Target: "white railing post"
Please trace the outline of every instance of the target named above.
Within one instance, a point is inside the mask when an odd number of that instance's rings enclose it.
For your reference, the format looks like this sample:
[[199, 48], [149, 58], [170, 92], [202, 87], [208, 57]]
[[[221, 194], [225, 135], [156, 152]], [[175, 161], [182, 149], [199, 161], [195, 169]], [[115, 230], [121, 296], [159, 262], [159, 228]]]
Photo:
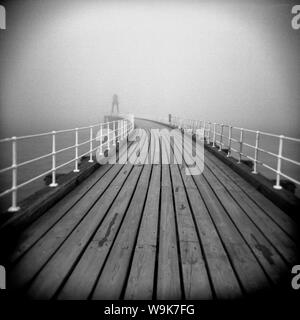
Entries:
[[120, 136], [120, 120], [117, 120], [117, 124], [116, 137], [116, 143], [118, 144], [120, 139], [119, 134]]
[[88, 162], [92, 163], [93, 161], [94, 163], [93, 158], [93, 126], [90, 126], [90, 155], [89, 153], [90, 157], [90, 158]]
[[211, 123], [212, 122], [208, 121], [208, 139], [207, 143], [210, 144], [211, 136]]
[[214, 123], [213, 126], [213, 145], [211, 146], [215, 147], [216, 137], [216, 123]]
[[240, 144], [239, 149], [239, 158], [238, 163], [241, 163], [242, 152], [243, 146], [243, 128], [241, 128], [240, 131], [240, 137], [239, 146]]
[[135, 117], [133, 114], [132, 119], [132, 130], [131, 131], [135, 130], [134, 129]]
[[221, 124], [221, 127], [220, 140], [219, 150], [217, 151], [222, 151], [223, 137], [223, 126], [225, 125]]
[[49, 187], [56, 187], [58, 185], [56, 181], [56, 131], [52, 131], [52, 181], [49, 185]]
[[109, 152], [110, 148], [110, 133], [109, 135], [110, 132], [109, 123], [107, 123], [107, 149]]
[[102, 129], [102, 123], [100, 123], [100, 130], [99, 145], [99, 150], [100, 148], [99, 153], [99, 155], [103, 156], [101, 155], [103, 155], [102, 142], [103, 138]]
[[280, 185], [281, 169], [282, 156], [283, 146], [283, 140], [284, 136], [282, 135], [280, 135], [279, 140], [279, 146], [277, 160], [277, 164], [276, 179], [276, 183], [273, 187], [273, 188], [278, 190], [282, 189], [282, 186]]
[[113, 121], [113, 146], [117, 145], [116, 144], [115, 139], [116, 133], [115, 132], [116, 126], [115, 125], [115, 121]]
[[232, 132], [232, 126], [229, 126], [229, 130], [228, 143], [228, 148], [227, 157], [230, 157], [231, 155], [231, 148]]
[[17, 142], [16, 137], [12, 137], [12, 204], [10, 208], [7, 210], [10, 212], [15, 212], [19, 210], [21, 208], [17, 206]]
[[78, 165], [78, 128], [76, 128], [75, 131], [75, 167], [73, 171], [74, 172], [79, 172]]
[[256, 131], [256, 140], [255, 144], [254, 159], [253, 171], [252, 172], [253, 174], [257, 174], [257, 167], [258, 155], [259, 139], [260, 132], [258, 131]]

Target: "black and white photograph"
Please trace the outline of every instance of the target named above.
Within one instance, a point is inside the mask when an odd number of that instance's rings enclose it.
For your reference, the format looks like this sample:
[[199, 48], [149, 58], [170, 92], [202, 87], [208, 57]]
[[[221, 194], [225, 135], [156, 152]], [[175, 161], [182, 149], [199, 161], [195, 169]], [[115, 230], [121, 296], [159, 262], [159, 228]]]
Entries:
[[300, 259], [299, 255], [300, 215], [300, 2], [279, 0], [50, 0], [0, 0], [0, 304], [32, 305], [44, 300], [42, 307], [66, 301], [97, 301], [99, 317], [160, 318], [165, 316], [182, 318], [201, 317], [201, 307], [213, 312], [240, 303], [252, 312], [266, 300], [275, 308], [298, 300], [300, 291]]

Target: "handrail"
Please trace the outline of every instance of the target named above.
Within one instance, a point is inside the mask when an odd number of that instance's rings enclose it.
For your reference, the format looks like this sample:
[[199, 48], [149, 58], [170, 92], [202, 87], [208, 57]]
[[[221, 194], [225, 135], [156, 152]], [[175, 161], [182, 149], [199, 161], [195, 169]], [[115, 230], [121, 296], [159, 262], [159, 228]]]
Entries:
[[[0, 169], [0, 174], [11, 171], [12, 175], [12, 180], [11, 187], [0, 193], [0, 198], [10, 194], [12, 195], [11, 204], [8, 210], [10, 212], [15, 212], [20, 210], [18, 203], [18, 190], [23, 187], [37, 180], [46, 175], [51, 173], [51, 182], [48, 187], [57, 187], [56, 174], [57, 170], [71, 163], [75, 162], [74, 172], [79, 172], [80, 170], [78, 166], [80, 158], [86, 155], [89, 155], [89, 162], [94, 162], [93, 157], [93, 153], [99, 150], [99, 154], [103, 156], [103, 150], [110, 150], [110, 143], [114, 146], [128, 136], [134, 128], [134, 116], [121, 115], [124, 119], [106, 122], [78, 128], [60, 130], [36, 134], [0, 139], [0, 143], [11, 143], [12, 157], [11, 165], [5, 168]], [[18, 141], [27, 139], [31, 139], [45, 136], [52, 136], [52, 151], [49, 153], [23, 162], [17, 163]], [[51, 156], [52, 160], [51, 169], [45, 171], [38, 175], [19, 184], [18, 183], [18, 169], [26, 165], [29, 165], [37, 161], [47, 158]], [[56, 140], [58, 134], [68, 133], [67, 132], [75, 133], [75, 144], [58, 150], [56, 148]], [[57, 166], [56, 163], [56, 155], [71, 149], [75, 149], [75, 157]], [[83, 130], [89, 130], [89, 139], [83, 142], [79, 143], [79, 133]], [[89, 151], [79, 155], [79, 147], [88, 144], [89, 144]], [[98, 135], [94, 137], [94, 128], [98, 128]], [[93, 148], [93, 142], [100, 141], [99, 145]], [[107, 140], [103, 143], [103, 139], [107, 136]], [[112, 131], [110, 128], [112, 125]]]
[[[291, 141], [299, 143], [300, 139], [271, 133], [267, 132], [237, 127], [226, 124], [200, 120], [186, 119], [172, 116], [170, 124], [179, 128], [188, 129], [192, 129], [194, 133], [196, 128], [203, 128], [206, 135], [206, 143], [210, 144], [212, 141], [212, 147], [219, 147], [219, 151], [223, 150], [225, 145], [225, 139], [227, 142], [227, 156], [230, 157], [232, 150], [238, 154], [238, 163], [241, 163], [242, 156], [253, 161], [253, 174], [258, 174], [257, 165], [261, 165], [276, 174], [276, 182], [273, 187], [278, 190], [282, 190], [281, 181], [281, 176], [300, 186], [300, 181], [294, 177], [292, 177], [282, 172], [282, 161], [286, 161], [300, 167], [300, 163], [294, 159], [291, 159], [283, 155], [283, 145], [284, 141]], [[270, 136], [278, 139], [278, 152], [274, 153], [268, 150], [264, 149], [260, 146], [260, 140], [262, 136]], [[263, 152], [277, 159], [277, 164], [275, 169], [258, 158], [258, 152]], [[255, 134], [255, 146], [245, 142], [245, 135], [248, 133]], [[252, 157], [243, 150], [243, 145], [254, 149], [254, 157]], [[239, 135], [239, 139], [232, 138], [232, 130], [238, 131]], [[228, 135], [224, 135], [224, 127], [228, 128]], [[232, 146], [232, 142], [238, 144], [237, 149]], [[211, 142], [211, 136], [213, 137]]]

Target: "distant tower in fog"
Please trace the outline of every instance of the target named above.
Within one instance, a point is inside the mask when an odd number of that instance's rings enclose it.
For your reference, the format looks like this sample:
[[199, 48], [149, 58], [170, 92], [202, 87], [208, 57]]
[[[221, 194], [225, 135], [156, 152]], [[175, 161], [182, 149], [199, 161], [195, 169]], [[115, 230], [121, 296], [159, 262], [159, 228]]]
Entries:
[[112, 107], [111, 113], [114, 114], [114, 110], [116, 106], [116, 113], [119, 113], [119, 104], [118, 97], [115, 93], [113, 96]]

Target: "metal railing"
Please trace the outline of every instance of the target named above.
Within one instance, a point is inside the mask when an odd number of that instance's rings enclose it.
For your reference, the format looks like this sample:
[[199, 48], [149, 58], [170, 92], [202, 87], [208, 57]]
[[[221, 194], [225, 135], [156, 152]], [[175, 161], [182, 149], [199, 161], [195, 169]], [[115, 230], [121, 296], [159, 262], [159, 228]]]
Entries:
[[[110, 144], [114, 146], [125, 138], [134, 129], [134, 120], [133, 116], [122, 116], [126, 119], [112, 121], [78, 128], [54, 131], [38, 134], [7, 138], [0, 140], [0, 144], [5, 143], [11, 143], [11, 148], [12, 158], [11, 165], [0, 170], [0, 174], [11, 171], [11, 187], [0, 193], [0, 198], [5, 196], [11, 194], [11, 205], [8, 210], [10, 212], [15, 212], [19, 210], [18, 201], [18, 190], [24, 187], [46, 175], [51, 174], [51, 182], [48, 187], [57, 187], [56, 174], [57, 170], [74, 162], [74, 172], [79, 172], [79, 161], [81, 157], [89, 155], [89, 162], [94, 162], [93, 157], [93, 153], [99, 148], [99, 156], [103, 155], [103, 147], [110, 151]], [[22, 140], [29, 140], [38, 137], [42, 137], [44, 136], [51, 136], [52, 145], [50, 153], [19, 163], [17, 162], [18, 150], [18, 142]], [[52, 165], [50, 169], [30, 179], [18, 184], [18, 175], [19, 169], [26, 165], [31, 165], [38, 161], [50, 157], [52, 158]], [[74, 144], [70, 146], [57, 150], [56, 145], [58, 135], [64, 133], [74, 133]], [[73, 149], [75, 157], [57, 166], [56, 163], [57, 155], [67, 151]], [[89, 139], [79, 144], [79, 134], [84, 130], [89, 130]], [[89, 150], [79, 155], [79, 148], [84, 145], [89, 145]], [[93, 147], [93, 141], [99, 141], [99, 145]], [[106, 136], [107, 140], [103, 141]]]
[[[282, 161], [285, 161], [298, 167], [300, 167], [300, 162], [283, 155], [283, 145], [285, 141], [290, 141], [299, 143], [300, 139], [289, 137], [287, 136], [274, 134], [266, 132], [237, 127], [225, 124], [212, 122], [208, 121], [187, 119], [172, 116], [171, 124], [179, 128], [196, 130], [197, 129], [204, 129], [204, 134], [206, 143], [210, 144], [214, 147], [218, 148], [221, 152], [226, 146], [227, 152], [227, 157], [231, 156], [232, 152], [235, 152], [238, 156], [238, 163], [242, 162], [242, 156], [253, 161], [253, 167], [252, 174], [258, 174], [258, 165], [259, 165], [275, 173], [276, 182], [273, 187], [278, 190], [282, 190], [281, 181], [281, 176], [299, 186], [300, 182], [298, 179], [282, 172]], [[278, 140], [278, 146], [277, 153], [272, 152], [263, 148], [260, 144], [261, 138], [264, 136], [272, 137]], [[266, 154], [276, 159], [276, 168], [272, 167], [261, 159], [259, 159], [259, 152]], [[245, 140], [247, 134], [251, 134], [254, 135], [255, 144], [253, 145], [249, 143]], [[244, 150], [244, 146], [254, 150], [254, 156], [252, 156]], [[234, 132], [237, 137], [239, 138], [234, 138]], [[225, 133], [225, 129], [227, 129], [227, 136]]]

